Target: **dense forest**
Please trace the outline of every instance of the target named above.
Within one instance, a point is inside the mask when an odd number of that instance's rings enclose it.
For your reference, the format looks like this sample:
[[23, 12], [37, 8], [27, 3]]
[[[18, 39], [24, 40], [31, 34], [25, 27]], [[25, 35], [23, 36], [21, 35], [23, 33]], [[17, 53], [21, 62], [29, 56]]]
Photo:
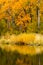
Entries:
[[43, 0], [0, 0], [0, 65], [43, 65]]
[[[27, 32], [28, 34], [30, 32], [42, 33], [43, 34], [43, 0], [38, 1], [38, 0], [0, 0], [0, 36], [1, 34], [5, 34], [6, 32], [8, 32], [12, 34], [12, 33], [18, 34], [18, 33], [21, 33], [22, 32], [23, 33], [23, 32]], [[38, 11], [39, 11], [39, 12]], [[39, 18], [39, 19], [38, 19]], [[39, 20], [40, 20], [40, 21]], [[39, 22], [38, 21], [39, 21]]]

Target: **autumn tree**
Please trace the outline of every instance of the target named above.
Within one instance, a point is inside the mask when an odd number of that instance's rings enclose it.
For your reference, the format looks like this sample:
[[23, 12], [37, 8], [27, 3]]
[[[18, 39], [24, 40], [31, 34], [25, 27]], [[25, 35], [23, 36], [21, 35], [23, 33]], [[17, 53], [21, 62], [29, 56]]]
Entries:
[[[8, 30], [13, 31], [11, 30], [16, 30], [14, 29], [21, 31], [22, 32], [26, 32], [27, 28], [29, 32], [29, 27], [31, 31], [35, 29], [31, 29], [34, 28], [36, 29], [40, 27], [40, 21], [39, 21], [41, 17], [41, 21], [43, 21], [43, 6], [42, 8], [43, 4], [42, 2], [43, 2], [42, 0], [41, 0], [40, 4], [42, 5], [39, 5], [39, 2], [36, 0], [2, 0], [4, 1], [0, 0], [0, 22], [3, 18], [4, 19], [7, 25]], [[40, 14], [38, 13], [41, 12]], [[37, 24], [38, 24], [38, 25], [37, 26]], [[35, 26], [36, 26], [36, 27], [35, 28]]]

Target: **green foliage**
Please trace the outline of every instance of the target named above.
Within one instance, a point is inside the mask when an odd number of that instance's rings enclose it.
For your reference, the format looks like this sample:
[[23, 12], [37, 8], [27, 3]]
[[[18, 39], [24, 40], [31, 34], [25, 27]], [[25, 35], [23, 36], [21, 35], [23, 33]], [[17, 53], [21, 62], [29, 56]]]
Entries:
[[7, 27], [6, 23], [4, 19], [3, 18], [0, 22], [0, 35], [5, 33], [7, 31]]

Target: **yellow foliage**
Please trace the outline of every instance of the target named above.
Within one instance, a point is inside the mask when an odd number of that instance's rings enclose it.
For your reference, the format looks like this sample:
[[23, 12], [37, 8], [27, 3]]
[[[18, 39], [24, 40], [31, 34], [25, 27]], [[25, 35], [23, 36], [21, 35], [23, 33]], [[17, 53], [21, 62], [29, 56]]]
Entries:
[[34, 42], [35, 38], [35, 34], [27, 34], [23, 33], [25, 34], [21, 34], [17, 36], [17, 41], [19, 42], [20, 41], [26, 43]]
[[[15, 42], [13, 43], [24, 42], [26, 45], [28, 43], [29, 44], [33, 43], [31, 44], [35, 43], [39, 43], [42, 44], [43, 42], [43, 36], [39, 34], [31, 33], [29, 34], [23, 33], [20, 34], [16, 36], [17, 35], [8, 35], [8, 34], [4, 36], [4, 41], [8, 41], [9, 39], [9, 42]], [[3, 41], [3, 36], [0, 40], [0, 43], [2, 39]]]
[[[6, 39], [8, 43], [8, 40], [10, 44], [9, 45], [5, 44], [6, 45], [0, 44], [0, 46], [1, 48], [6, 50], [7, 51], [13, 51], [17, 50], [19, 53], [26, 54], [31, 54], [31, 55], [43, 52], [43, 46], [25, 46], [27, 45], [20, 46], [13, 44], [12, 46], [12, 43], [24, 42], [25, 44], [28, 43], [29, 44], [33, 43], [34, 45], [34, 40], [38, 45], [39, 41], [39, 40], [43, 41], [43, 36], [39, 34], [34, 34], [36, 33], [32, 34], [33, 33], [29, 34], [23, 33], [25, 34], [15, 35], [10, 35], [6, 34], [8, 35], [3, 37], [0, 39], [1, 44], [2, 42], [1, 41], [5, 40], [6, 42]], [[38, 40], [38, 44], [37, 42]], [[32, 43], [30, 43], [30, 42], [31, 42]]]

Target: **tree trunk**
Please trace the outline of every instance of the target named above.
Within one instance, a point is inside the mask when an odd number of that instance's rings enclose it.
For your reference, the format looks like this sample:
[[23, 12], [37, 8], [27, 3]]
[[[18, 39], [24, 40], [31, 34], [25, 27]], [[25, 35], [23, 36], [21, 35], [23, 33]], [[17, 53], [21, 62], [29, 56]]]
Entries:
[[40, 29], [40, 8], [39, 10], [40, 4], [40, 0], [38, 0], [38, 6], [39, 4], [38, 9], [38, 29]]

